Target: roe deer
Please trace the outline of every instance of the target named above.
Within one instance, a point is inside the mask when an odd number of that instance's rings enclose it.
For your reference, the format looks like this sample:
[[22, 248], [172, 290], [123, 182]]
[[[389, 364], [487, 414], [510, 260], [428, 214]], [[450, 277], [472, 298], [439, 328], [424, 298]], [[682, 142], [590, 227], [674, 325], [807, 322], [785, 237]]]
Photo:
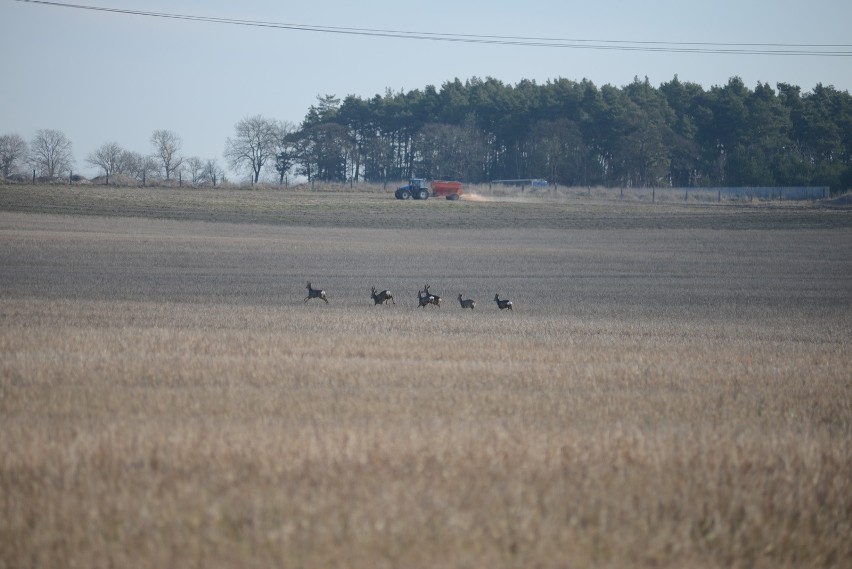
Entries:
[[498, 294], [495, 294], [494, 299], [499, 309], [502, 310], [508, 309], [509, 310], [513, 310], [513, 304], [511, 300], [505, 299], [500, 299]]
[[462, 309], [468, 308], [472, 310], [474, 309], [476, 304], [475, 300], [471, 299], [463, 299], [461, 294], [459, 294], [458, 299]]
[[322, 300], [328, 305], [328, 302], [325, 291], [321, 289], [313, 289], [310, 282], [307, 282], [308, 295], [303, 302], [307, 302], [307, 300], [314, 298], [318, 298]]
[[424, 285], [424, 290], [425, 294], [429, 297], [429, 302], [434, 305], [439, 307], [441, 306], [442, 298], [438, 295], [430, 293], [428, 289], [430, 285]]
[[377, 293], [375, 287], [371, 287], [371, 297], [374, 301], [374, 305], [383, 304], [390, 300], [394, 305], [395, 303], [392, 293], [388, 290], [384, 290]]
[[419, 307], [424, 307], [430, 304], [440, 307], [441, 298], [439, 296], [432, 294], [428, 291], [429, 285], [427, 284], [422, 291], [418, 291], [418, 295]]
[[433, 303], [432, 302], [433, 297], [428, 294], [424, 294], [423, 291], [418, 291], [418, 299], [419, 305], [417, 306], [421, 308]]

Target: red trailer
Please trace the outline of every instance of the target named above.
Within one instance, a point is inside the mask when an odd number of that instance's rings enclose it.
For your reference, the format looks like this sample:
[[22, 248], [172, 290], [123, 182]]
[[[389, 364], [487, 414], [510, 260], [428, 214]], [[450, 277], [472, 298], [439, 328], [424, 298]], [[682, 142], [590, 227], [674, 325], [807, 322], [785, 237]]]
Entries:
[[[411, 179], [408, 185], [398, 188], [395, 193], [396, 199], [428, 199], [430, 196], [428, 187], [425, 179]], [[433, 181], [428, 184], [431, 189], [431, 195], [435, 197], [444, 197], [450, 200], [457, 200], [462, 194], [462, 184], [458, 181]]]
[[431, 185], [433, 196], [443, 196], [450, 200], [457, 200], [462, 194], [462, 184], [458, 181], [432, 181]]

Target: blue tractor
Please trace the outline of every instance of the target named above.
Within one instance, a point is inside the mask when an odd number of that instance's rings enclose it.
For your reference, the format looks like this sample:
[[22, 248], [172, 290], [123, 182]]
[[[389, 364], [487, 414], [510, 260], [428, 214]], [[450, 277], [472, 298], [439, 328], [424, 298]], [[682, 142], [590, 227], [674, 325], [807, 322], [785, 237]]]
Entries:
[[430, 196], [429, 186], [426, 179], [414, 178], [406, 185], [398, 188], [395, 193], [395, 198], [404, 200], [412, 199], [417, 199], [424, 200]]

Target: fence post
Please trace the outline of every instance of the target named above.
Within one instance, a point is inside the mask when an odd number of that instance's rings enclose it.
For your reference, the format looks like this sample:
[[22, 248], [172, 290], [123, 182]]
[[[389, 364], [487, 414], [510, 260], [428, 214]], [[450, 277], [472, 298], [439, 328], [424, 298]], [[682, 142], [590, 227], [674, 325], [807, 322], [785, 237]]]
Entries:
[[69, 173], [69, 185], [72, 185], [73, 175], [73, 170], [70, 170]]
[[655, 203], [655, 187], [652, 187], [652, 203]]
[[33, 169], [32, 180], [32, 184], [35, 185], [36, 179], [36, 171], [37, 170]]
[[721, 188], [719, 188], [718, 191], [718, 196], [717, 200], [720, 204], [721, 200]]

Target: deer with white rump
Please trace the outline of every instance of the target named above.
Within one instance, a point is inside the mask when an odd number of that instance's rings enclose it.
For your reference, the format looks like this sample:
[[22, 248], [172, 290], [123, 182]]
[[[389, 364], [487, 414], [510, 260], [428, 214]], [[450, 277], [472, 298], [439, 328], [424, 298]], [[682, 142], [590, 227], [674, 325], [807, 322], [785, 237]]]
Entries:
[[377, 293], [376, 288], [371, 286], [371, 297], [374, 301], [374, 305], [385, 304], [389, 299], [394, 305], [395, 303], [392, 293], [388, 290], [384, 290]]
[[429, 292], [429, 286], [427, 283], [422, 291], [418, 291], [418, 295], [419, 307], [424, 307], [430, 304], [440, 307], [442, 298]]
[[424, 286], [424, 292], [428, 295], [430, 300], [429, 302], [434, 305], [440, 308], [442, 300], [442, 297], [436, 294], [432, 294], [429, 290], [429, 286], [428, 284]]
[[308, 295], [303, 302], [306, 302], [310, 299], [317, 298], [323, 300], [327, 305], [328, 303], [327, 297], [325, 291], [321, 289], [312, 289], [311, 282], [307, 282]]
[[495, 294], [494, 299], [497, 305], [500, 310], [513, 310], [513, 304], [511, 300], [505, 299], [500, 299], [498, 294]]

